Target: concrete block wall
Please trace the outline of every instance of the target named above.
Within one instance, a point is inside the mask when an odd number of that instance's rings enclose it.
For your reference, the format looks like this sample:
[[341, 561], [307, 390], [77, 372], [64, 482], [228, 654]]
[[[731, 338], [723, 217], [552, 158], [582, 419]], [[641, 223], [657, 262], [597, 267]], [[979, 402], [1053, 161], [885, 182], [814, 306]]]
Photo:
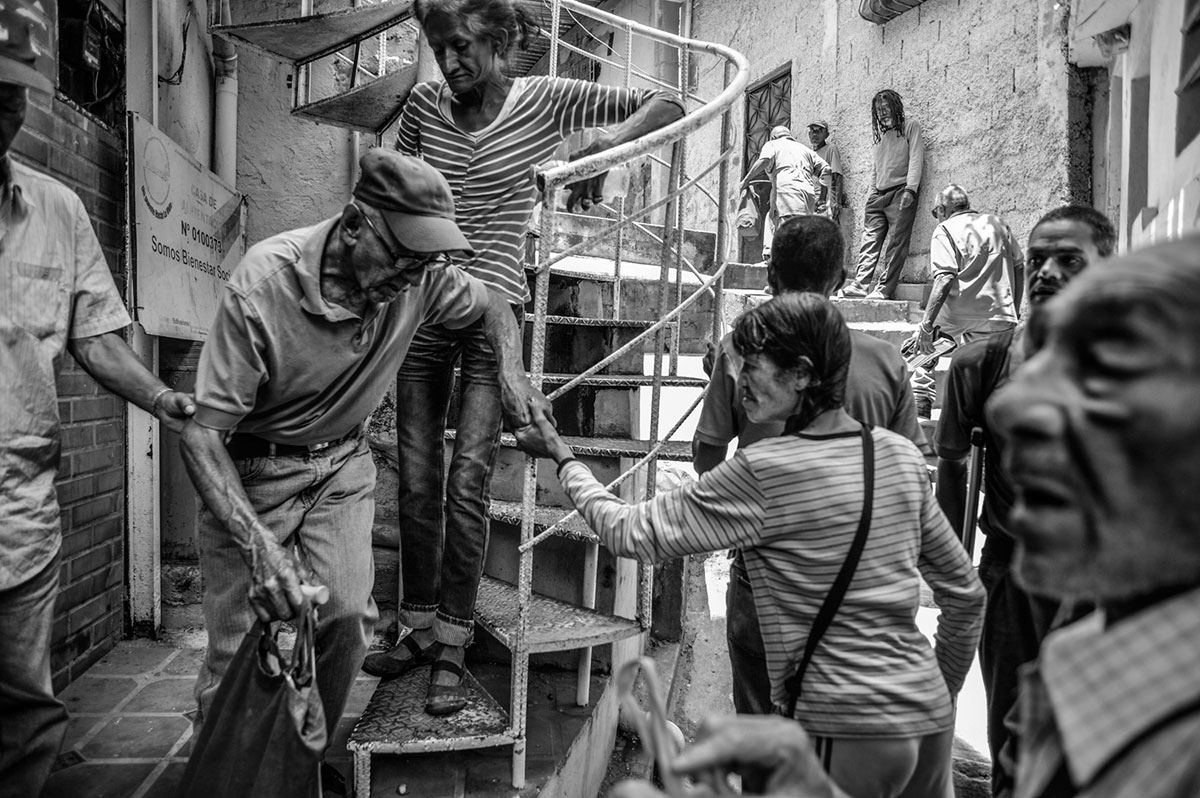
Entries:
[[[57, 486], [62, 513], [63, 542], [59, 593], [53, 629], [52, 666], [55, 689], [60, 689], [114, 647], [124, 627], [125, 432], [126, 410], [124, 403], [101, 387], [68, 356], [64, 355], [58, 388], [63, 450]], [[90, 216], [119, 289], [124, 293], [123, 260], [125, 211], [124, 204], [124, 139], [70, 104], [31, 93], [26, 123], [13, 148], [17, 158], [60, 179], [80, 196]]]
[[[975, 207], [1001, 214], [1022, 242], [1040, 214], [1066, 201], [1090, 201], [1090, 177], [1076, 173], [1090, 168], [1088, 127], [1074, 119], [1088, 83], [1073, 77], [1065, 56], [1067, 3], [1018, 0], [1000, 5], [972, 0], [930, 0], [883, 26], [866, 22], [857, 13], [858, 4], [833, 0], [804, 0], [783, 4], [762, 0], [741, 0], [737, 15], [721, 0], [694, 0], [693, 37], [727, 44], [750, 58], [753, 82], [790, 63], [792, 79], [791, 126], [803, 142], [809, 120], [826, 117], [843, 158], [849, 206], [840, 217], [847, 242], [847, 264], [857, 263], [864, 203], [872, 177], [870, 100], [879, 89], [893, 88], [904, 98], [906, 118], [922, 123], [927, 150], [910, 255], [902, 279], [921, 283], [927, 278], [929, 242], [935, 224], [929, 213], [937, 190], [954, 181], [966, 187]], [[703, 136], [688, 145], [692, 171], [716, 157], [716, 136]], [[700, 95], [711, 98], [719, 92], [722, 71], [705, 60], [697, 71]], [[689, 227], [712, 225], [711, 203], [696, 198], [689, 207]], [[741, 149], [746, 105], [739, 101], [733, 108], [734, 143]], [[736, 156], [734, 168], [739, 176], [746, 166]]]

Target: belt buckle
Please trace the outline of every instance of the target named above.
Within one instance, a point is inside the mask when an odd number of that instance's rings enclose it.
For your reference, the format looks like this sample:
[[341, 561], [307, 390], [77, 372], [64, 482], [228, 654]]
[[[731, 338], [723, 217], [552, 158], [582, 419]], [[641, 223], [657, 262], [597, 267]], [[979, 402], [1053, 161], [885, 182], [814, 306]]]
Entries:
[[337, 441], [331, 441], [322, 443], [310, 445], [307, 448], [310, 453], [318, 453], [324, 451], [334, 445]]

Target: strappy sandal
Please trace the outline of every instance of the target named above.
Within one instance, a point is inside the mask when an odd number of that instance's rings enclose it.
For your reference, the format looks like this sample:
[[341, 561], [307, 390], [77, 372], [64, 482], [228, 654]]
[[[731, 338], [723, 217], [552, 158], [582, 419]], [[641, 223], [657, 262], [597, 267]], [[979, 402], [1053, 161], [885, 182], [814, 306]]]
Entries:
[[[378, 652], [367, 656], [362, 665], [362, 670], [370, 675], [385, 678], [396, 678], [416, 668], [433, 662], [441, 649], [441, 645], [435, 642], [423, 648], [409, 634], [399, 640], [396, 647], [387, 652]], [[410, 653], [410, 657], [402, 660], [392, 656], [390, 651], [395, 651], [402, 646]]]
[[[433, 664], [431, 670], [431, 681], [428, 689], [425, 707], [426, 713], [435, 716], [444, 716], [456, 713], [466, 706], [469, 693], [469, 688], [463, 683], [464, 669], [450, 660], [437, 659]], [[440, 671], [445, 671], [458, 677], [459, 681], [458, 685], [446, 685], [436, 684], [432, 681], [435, 674]]]

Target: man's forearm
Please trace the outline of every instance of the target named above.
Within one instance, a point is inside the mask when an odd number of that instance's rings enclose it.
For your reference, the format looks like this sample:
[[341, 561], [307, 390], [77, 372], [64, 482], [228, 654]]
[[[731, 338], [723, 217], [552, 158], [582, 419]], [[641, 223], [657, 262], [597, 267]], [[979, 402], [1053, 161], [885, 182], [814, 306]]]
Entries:
[[70, 340], [69, 345], [70, 352], [84, 370], [99, 382], [102, 386], [147, 412], [151, 411], [155, 396], [167, 386], [143, 364], [117, 332], [109, 332], [94, 336]]
[[243, 550], [249, 551], [254, 535], [265, 530], [242, 485], [233, 462], [224, 445], [222, 432], [204, 427], [192, 421], [185, 427], [181, 437], [181, 452], [184, 463], [193, 483], [209, 511], [228, 531]]
[[702, 475], [714, 468], [725, 460], [728, 452], [728, 446], [718, 446], [706, 443], [698, 439], [693, 439], [692, 445], [693, 459], [693, 466], [698, 475]]
[[966, 497], [966, 474], [967, 466], [965, 458], [958, 459], [938, 458], [935, 493], [938, 503], [961, 542], [962, 539]]
[[944, 272], [938, 272], [934, 279], [929, 299], [926, 308], [922, 324], [927, 330], [932, 328], [937, 317], [949, 294], [955, 278], [952, 274]]

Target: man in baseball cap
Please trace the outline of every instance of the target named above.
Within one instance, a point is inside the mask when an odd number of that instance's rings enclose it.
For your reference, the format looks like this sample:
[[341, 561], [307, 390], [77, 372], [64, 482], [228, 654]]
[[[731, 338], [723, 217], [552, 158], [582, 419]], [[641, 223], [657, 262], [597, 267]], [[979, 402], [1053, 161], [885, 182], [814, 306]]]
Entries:
[[838, 148], [829, 138], [829, 121], [824, 118], [818, 118], [810, 122], [807, 128], [810, 143], [814, 152], [829, 164], [832, 172], [832, 178], [828, 188], [823, 186], [816, 207], [817, 213], [827, 216], [838, 223], [843, 203], [842, 181], [843, 177], [842, 164]]
[[239, 643], [255, 620], [289, 619], [308, 609], [304, 582], [318, 579], [329, 588], [329, 601], [319, 613], [317, 679], [331, 741], [371, 638], [377, 611], [371, 596], [374, 463], [361, 431], [366, 418], [384, 398], [420, 324], [439, 324], [458, 329], [480, 321], [498, 360], [504, 418], [520, 440], [530, 420], [529, 401], [550, 404], [530, 385], [522, 366], [520, 333], [508, 302], [448, 260], [448, 253], [472, 249], [456, 225], [451, 192], [446, 180], [423, 160], [373, 148], [360, 161], [361, 177], [341, 215], [311, 226], [274, 235], [251, 248], [233, 272], [199, 359], [195, 416], [182, 433], [182, 453], [193, 482], [210, 512], [202, 514], [198, 533], [206, 588], [204, 607], [209, 649], [196, 684], [200, 723], [211, 707], [216, 688]]

